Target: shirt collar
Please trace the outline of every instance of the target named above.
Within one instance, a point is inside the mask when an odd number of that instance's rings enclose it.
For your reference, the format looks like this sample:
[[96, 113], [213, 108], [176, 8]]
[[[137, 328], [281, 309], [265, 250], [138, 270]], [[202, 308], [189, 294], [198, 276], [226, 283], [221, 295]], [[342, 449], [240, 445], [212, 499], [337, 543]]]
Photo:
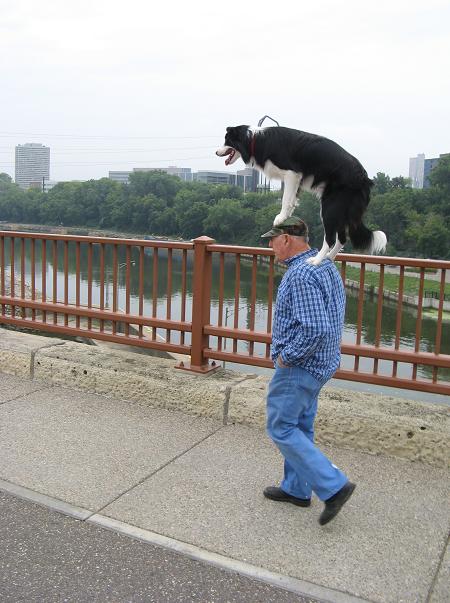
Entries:
[[300, 261], [302, 261], [310, 257], [317, 255], [318, 251], [314, 248], [310, 248], [309, 250], [302, 252], [284, 260], [284, 263], [289, 266]]

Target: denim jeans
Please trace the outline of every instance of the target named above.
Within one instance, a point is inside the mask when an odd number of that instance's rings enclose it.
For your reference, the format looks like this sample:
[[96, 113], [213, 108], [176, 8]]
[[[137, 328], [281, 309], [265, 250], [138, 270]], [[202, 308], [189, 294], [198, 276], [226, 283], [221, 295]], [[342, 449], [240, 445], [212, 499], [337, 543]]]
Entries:
[[339, 491], [348, 480], [345, 474], [336, 467], [314, 444], [314, 422], [317, 411], [317, 404], [319, 392], [324, 384], [315, 379], [311, 374], [298, 366], [283, 368], [277, 366], [269, 387], [267, 399], [267, 432], [284, 457], [284, 478], [280, 486], [282, 490], [298, 498], [309, 499], [313, 491], [322, 500], [326, 500]]

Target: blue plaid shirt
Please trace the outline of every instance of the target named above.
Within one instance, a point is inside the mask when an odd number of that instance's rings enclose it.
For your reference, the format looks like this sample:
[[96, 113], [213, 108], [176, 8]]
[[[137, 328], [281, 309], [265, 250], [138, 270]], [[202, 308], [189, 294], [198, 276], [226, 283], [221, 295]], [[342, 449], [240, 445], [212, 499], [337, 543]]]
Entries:
[[326, 259], [318, 266], [311, 266], [305, 260], [317, 254], [317, 249], [310, 249], [285, 261], [288, 267], [278, 289], [273, 325], [271, 356], [275, 364], [280, 354], [283, 363], [289, 366], [300, 366], [309, 372], [320, 381], [325, 381], [331, 378], [340, 364], [340, 346], [343, 328], [345, 309], [345, 291], [340, 274], [332, 262]]

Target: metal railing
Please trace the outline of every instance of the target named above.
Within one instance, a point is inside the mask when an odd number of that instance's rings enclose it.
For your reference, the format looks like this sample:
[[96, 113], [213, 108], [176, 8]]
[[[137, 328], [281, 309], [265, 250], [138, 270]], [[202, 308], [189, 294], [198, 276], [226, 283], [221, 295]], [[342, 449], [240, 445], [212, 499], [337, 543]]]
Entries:
[[[271, 327], [277, 283], [281, 276], [270, 249], [219, 245], [208, 237], [200, 237], [190, 242], [119, 239], [0, 231], [0, 323], [55, 333], [109, 341], [186, 355], [177, 367], [203, 373], [217, 368], [223, 361], [263, 367], [273, 367], [270, 357]], [[343, 362], [335, 378], [444, 394], [450, 394], [450, 355], [442, 352], [444, 319], [447, 307], [445, 281], [450, 262], [444, 261], [340, 254], [337, 258], [342, 277], [356, 306], [351, 340], [345, 338], [342, 345]], [[438, 294], [434, 310], [432, 344], [429, 336], [425, 347], [421, 337], [425, 318], [425, 276], [428, 269], [435, 269], [439, 275]], [[414, 335], [405, 344], [401, 323], [411, 304], [414, 312]], [[397, 267], [397, 292], [385, 291], [386, 266]], [[406, 268], [418, 269], [416, 292], [405, 294]], [[383, 319], [388, 311], [395, 316], [391, 341], [386, 344], [383, 332]], [[376, 284], [367, 284], [369, 268], [377, 268]], [[371, 326], [371, 343], [365, 342], [367, 327], [368, 322]], [[243, 271], [247, 277], [244, 286], [242, 277]]]

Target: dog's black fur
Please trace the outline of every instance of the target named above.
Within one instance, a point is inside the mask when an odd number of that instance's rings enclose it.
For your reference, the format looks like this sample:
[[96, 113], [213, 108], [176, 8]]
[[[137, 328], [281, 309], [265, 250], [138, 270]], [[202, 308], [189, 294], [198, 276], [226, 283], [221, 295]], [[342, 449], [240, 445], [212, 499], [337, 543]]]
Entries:
[[268, 177], [284, 180], [285, 186], [280, 214], [275, 218], [274, 225], [278, 224], [291, 215], [297, 202], [297, 193], [300, 188], [317, 194], [321, 203], [321, 216], [325, 233], [324, 247], [318, 255], [316, 263], [320, 263], [325, 256], [333, 260], [349, 236], [355, 250], [372, 253], [381, 251], [386, 245], [386, 236], [380, 231], [372, 232], [364, 225], [362, 218], [369, 202], [372, 183], [360, 162], [336, 143], [324, 137], [309, 133], [284, 127], [272, 127], [254, 130], [245, 125], [227, 128], [224, 145], [216, 155], [227, 156], [226, 165], [233, 163], [240, 155], [246, 165], [257, 168]]

